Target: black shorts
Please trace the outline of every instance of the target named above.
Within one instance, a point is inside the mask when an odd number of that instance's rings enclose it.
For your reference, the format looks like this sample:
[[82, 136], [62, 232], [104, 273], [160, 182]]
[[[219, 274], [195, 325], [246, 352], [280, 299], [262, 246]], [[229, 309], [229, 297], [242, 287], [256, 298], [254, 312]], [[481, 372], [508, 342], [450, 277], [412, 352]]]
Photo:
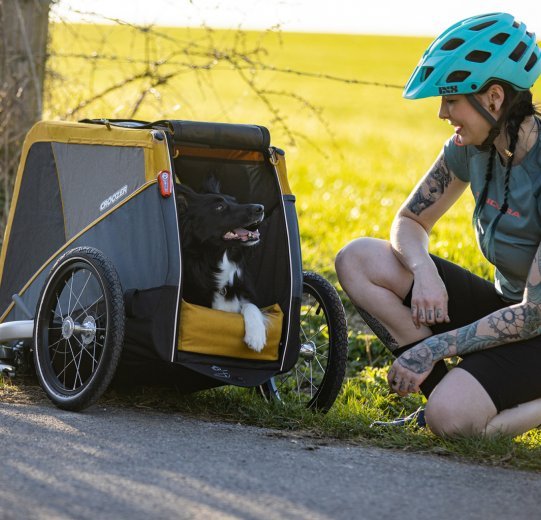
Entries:
[[[498, 412], [541, 397], [541, 335], [529, 340], [516, 342], [465, 355], [458, 365], [476, 378], [487, 392], [495, 404]], [[491, 282], [477, 276], [455, 264], [435, 256], [431, 255], [448, 292], [448, 312], [451, 322], [432, 326], [434, 334], [450, 331], [471, 323], [511, 303], [505, 301], [499, 296]], [[411, 306], [411, 290], [404, 300], [404, 305]]]

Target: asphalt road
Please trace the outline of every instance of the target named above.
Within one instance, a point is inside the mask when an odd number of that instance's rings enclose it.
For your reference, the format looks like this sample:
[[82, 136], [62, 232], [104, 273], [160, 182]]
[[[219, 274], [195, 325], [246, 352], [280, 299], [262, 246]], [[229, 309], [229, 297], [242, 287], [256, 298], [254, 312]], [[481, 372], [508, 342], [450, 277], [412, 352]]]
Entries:
[[537, 474], [461, 463], [441, 457], [354, 446], [330, 441], [324, 442], [269, 430], [230, 424], [204, 422], [175, 415], [142, 410], [94, 407], [81, 414], [65, 412], [48, 405], [0, 404], [0, 438], [2, 443], [0, 471], [0, 519], [150, 520], [155, 519], [392, 519], [461, 519], [541, 519], [541, 475]]

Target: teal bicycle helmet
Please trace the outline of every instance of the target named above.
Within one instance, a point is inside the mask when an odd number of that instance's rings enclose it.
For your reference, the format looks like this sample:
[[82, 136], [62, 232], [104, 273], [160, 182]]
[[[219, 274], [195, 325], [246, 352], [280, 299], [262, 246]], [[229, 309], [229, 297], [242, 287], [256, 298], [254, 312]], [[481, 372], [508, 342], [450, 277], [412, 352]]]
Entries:
[[445, 31], [428, 47], [404, 88], [403, 96], [408, 99], [417, 99], [429, 97], [456, 94], [472, 94], [480, 91], [487, 82], [494, 79], [505, 81], [517, 90], [526, 90], [530, 88], [541, 73], [541, 52], [537, 44], [534, 33], [528, 32], [524, 24], [516, 21], [512, 15], [505, 13], [491, 13], [465, 19], [453, 25]]

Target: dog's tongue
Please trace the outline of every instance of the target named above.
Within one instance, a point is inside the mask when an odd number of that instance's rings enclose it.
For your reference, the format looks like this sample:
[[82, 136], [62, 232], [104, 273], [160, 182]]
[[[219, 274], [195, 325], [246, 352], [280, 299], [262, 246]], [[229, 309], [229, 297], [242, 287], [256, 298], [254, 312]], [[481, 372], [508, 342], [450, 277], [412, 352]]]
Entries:
[[252, 231], [242, 228], [237, 228], [232, 231], [226, 233], [223, 238], [227, 240], [231, 240], [235, 239], [243, 241], [254, 240], [259, 239], [259, 230]]

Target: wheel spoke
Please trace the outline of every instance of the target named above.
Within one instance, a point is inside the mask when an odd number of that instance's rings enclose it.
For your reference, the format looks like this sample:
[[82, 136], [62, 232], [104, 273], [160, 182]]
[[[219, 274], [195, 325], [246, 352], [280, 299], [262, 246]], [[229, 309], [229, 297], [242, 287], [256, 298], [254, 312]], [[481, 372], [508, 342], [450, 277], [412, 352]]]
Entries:
[[[85, 308], [82, 308], [81, 312], [79, 314], [74, 320], [74, 321], [78, 321], [83, 315], [88, 316], [89, 316], [88, 310], [89, 312], [90, 308], [98, 304], [102, 299], [103, 301], [103, 296], [102, 294], [99, 298]], [[101, 317], [105, 315], [105, 313], [102, 313], [102, 314], [94, 319], [98, 321]]]
[[58, 291], [56, 294], [56, 305], [54, 309], [52, 309], [53, 314], [56, 314], [56, 308], [57, 306], [60, 312], [60, 315], [57, 315], [58, 318], [63, 319], [63, 313], [62, 308], [60, 302], [60, 295], [61, 295], [63, 291]]
[[[64, 341], [66, 340], [62, 337], [56, 342], [49, 346], [49, 350], [54, 350], [54, 354], [52, 358], [51, 359], [51, 363], [53, 363], [57, 354], [60, 352], [59, 349], [54, 349], [54, 347], [64, 340]], [[65, 348], [64, 351], [65, 353]]]
[[[64, 362], [64, 367], [57, 375], [58, 379], [62, 375], [64, 375], [64, 386], [66, 386], [65, 377], [67, 368], [73, 363], [75, 363], [76, 356], [73, 351], [73, 349], [69, 340], [66, 340], [67, 343], [69, 347], [69, 351], [71, 352], [71, 358], [72, 358], [69, 362], [69, 363]], [[67, 361], [68, 348], [64, 351], [65, 357], [65, 361]]]
[[[317, 387], [313, 384], [313, 380], [311, 377], [309, 378], [303, 373], [299, 370], [297, 370], [297, 373], [301, 375], [301, 376], [309, 385], [317, 390]], [[310, 371], [311, 373], [311, 368]], [[299, 388], [300, 390], [300, 387]], [[312, 391], [312, 388], [311, 389]]]
[[[78, 305], [83, 308], [83, 306], [80, 301], [81, 298], [85, 290], [88, 283], [92, 276], [92, 272], [88, 270], [88, 276], [83, 286], [79, 292], [78, 296], [73, 293], [73, 297], [74, 296], [76, 300], [73, 308], [70, 312], [70, 313], [75, 310], [75, 306]], [[71, 299], [71, 294], [70, 297]]]
[[328, 325], [324, 324], [322, 324], [319, 329], [315, 332], [308, 338], [306, 340], [307, 342], [312, 340], [315, 337], [321, 334], [323, 330], [328, 329]]
[[319, 360], [318, 356], [315, 356], [315, 359], [317, 363], [321, 369], [323, 373], [325, 373], [325, 369]]

